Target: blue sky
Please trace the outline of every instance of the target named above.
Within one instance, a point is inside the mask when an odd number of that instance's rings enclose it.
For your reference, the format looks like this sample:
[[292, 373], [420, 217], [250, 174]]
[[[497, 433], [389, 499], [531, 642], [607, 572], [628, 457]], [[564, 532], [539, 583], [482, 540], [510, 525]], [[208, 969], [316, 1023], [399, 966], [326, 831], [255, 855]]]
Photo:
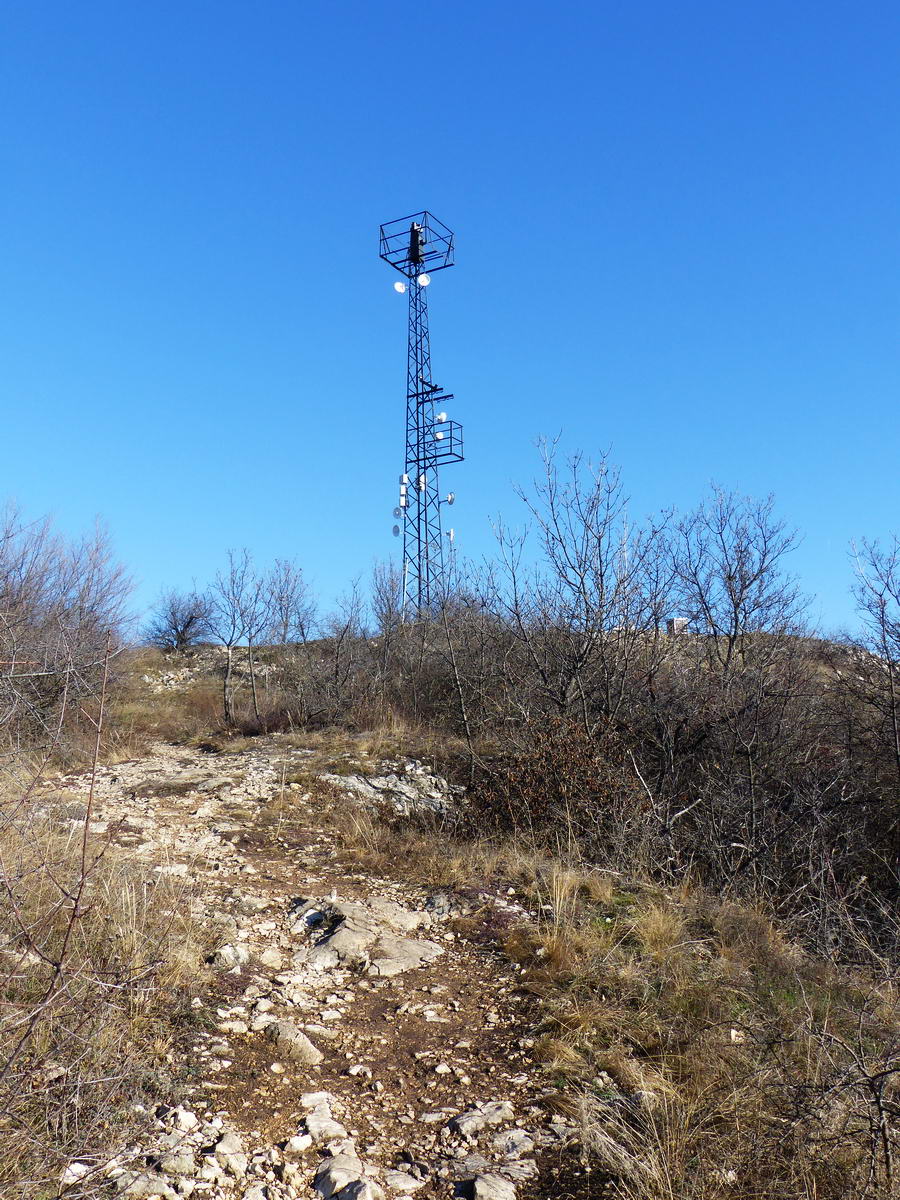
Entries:
[[622, 469], [633, 514], [693, 504], [711, 480], [758, 495], [775, 492], [780, 510], [805, 536], [793, 563], [828, 628], [850, 622], [848, 541], [900, 531], [897, 424], [900, 251], [900, 7], [892, 3], [470, 3], [169, 2], [9, 0], [0, 23], [0, 276], [0, 378], [5, 412], [3, 493], [77, 532], [100, 514], [137, 579], [140, 605], [165, 585], [208, 579], [231, 546], [249, 546], [259, 560], [296, 556], [327, 599], [397, 546], [390, 533], [402, 447], [405, 370], [405, 307], [376, 251], [378, 223], [427, 206], [457, 232], [457, 267], [436, 277], [430, 292], [434, 376], [457, 396], [453, 415], [465, 423], [467, 461], [444, 480], [460, 496], [452, 515], [461, 551], [477, 556], [491, 548], [490, 517], [518, 518], [512, 487], [535, 473], [537, 436], [560, 433], [567, 449], [609, 449]]

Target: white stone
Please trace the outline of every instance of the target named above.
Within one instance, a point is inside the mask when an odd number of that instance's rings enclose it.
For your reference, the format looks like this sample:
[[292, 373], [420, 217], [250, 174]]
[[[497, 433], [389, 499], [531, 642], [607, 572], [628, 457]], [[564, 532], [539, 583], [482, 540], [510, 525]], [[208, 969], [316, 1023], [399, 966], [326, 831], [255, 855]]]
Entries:
[[392, 1190], [410, 1193], [422, 1187], [426, 1181], [418, 1179], [411, 1175], [399, 1170], [390, 1170], [385, 1172], [384, 1178], [386, 1186]]
[[348, 1185], [362, 1181], [363, 1165], [359, 1159], [345, 1154], [338, 1154], [322, 1162], [316, 1174], [314, 1186], [324, 1200], [328, 1200], [344, 1190]]
[[521, 1155], [529, 1153], [534, 1149], [534, 1141], [527, 1131], [518, 1128], [498, 1133], [493, 1139], [493, 1145], [498, 1152], [509, 1158], [517, 1158]]
[[307, 1131], [317, 1145], [322, 1145], [348, 1138], [348, 1133], [344, 1126], [333, 1118], [328, 1103], [323, 1101], [307, 1113], [305, 1120]]
[[312, 1144], [313, 1139], [309, 1133], [295, 1135], [285, 1143], [284, 1152], [286, 1155], [300, 1154], [305, 1152]]
[[473, 1182], [473, 1200], [516, 1200], [516, 1190], [513, 1184], [501, 1176], [491, 1173], [487, 1173], [476, 1176]]
[[249, 961], [250, 955], [249, 948], [246, 944], [239, 943], [235, 944], [225, 944], [216, 951], [212, 958], [212, 964], [220, 969], [231, 970], [244, 965]]
[[124, 1177], [127, 1181], [123, 1194], [128, 1197], [139, 1197], [148, 1199], [157, 1197], [161, 1200], [178, 1200], [178, 1195], [167, 1181], [162, 1176], [144, 1173], [130, 1178]]
[[90, 1165], [80, 1162], [74, 1161], [69, 1164], [62, 1173], [60, 1184], [60, 1188], [66, 1188], [79, 1182], [83, 1177], [89, 1173], [91, 1169]]
[[510, 1103], [495, 1101], [481, 1105], [454, 1118], [449, 1122], [450, 1128], [464, 1137], [469, 1138], [473, 1137], [484, 1128], [512, 1121], [514, 1117], [514, 1111]]
[[221, 1166], [236, 1177], [241, 1178], [246, 1174], [248, 1160], [242, 1140], [236, 1133], [230, 1131], [225, 1133], [216, 1145], [214, 1153], [216, 1159]]
[[302, 1030], [290, 1021], [279, 1020], [272, 1023], [266, 1029], [267, 1036], [274, 1042], [281, 1053], [292, 1059], [305, 1065], [317, 1065], [323, 1061], [324, 1055], [314, 1045]]

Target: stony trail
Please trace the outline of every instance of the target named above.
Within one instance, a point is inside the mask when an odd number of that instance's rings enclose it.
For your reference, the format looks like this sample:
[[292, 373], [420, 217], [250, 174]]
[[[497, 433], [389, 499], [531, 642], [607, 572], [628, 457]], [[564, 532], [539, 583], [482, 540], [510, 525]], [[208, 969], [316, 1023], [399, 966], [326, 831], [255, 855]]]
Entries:
[[[234, 755], [160, 744], [144, 759], [99, 769], [92, 826], [96, 839], [110, 838], [146, 871], [176, 878], [187, 902], [218, 930], [209, 979], [198, 980], [191, 1021], [171, 1068], [178, 1085], [147, 1115], [148, 1135], [100, 1167], [122, 1196], [226, 1200], [380, 1200], [471, 1198], [475, 1200], [539, 1200], [576, 1194], [563, 1179], [578, 1177], [575, 1129], [547, 1106], [547, 1081], [529, 1058], [535, 1014], [528, 996], [517, 989], [516, 970], [476, 928], [497, 930], [529, 916], [510, 896], [480, 894], [474, 898], [467, 937], [451, 927], [468, 905], [449, 895], [367, 874], [340, 862], [334, 808], [327, 818], [316, 792], [288, 779], [320, 775], [313, 752], [273, 735]], [[344, 791], [347, 821], [371, 792], [403, 806], [438, 803], [434, 779], [401, 764], [399, 773], [371, 785], [360, 779], [327, 778]], [[82, 774], [61, 781], [70, 799], [86, 796], [90, 779]], [[75, 1162], [68, 1170], [73, 1185], [89, 1167]]]

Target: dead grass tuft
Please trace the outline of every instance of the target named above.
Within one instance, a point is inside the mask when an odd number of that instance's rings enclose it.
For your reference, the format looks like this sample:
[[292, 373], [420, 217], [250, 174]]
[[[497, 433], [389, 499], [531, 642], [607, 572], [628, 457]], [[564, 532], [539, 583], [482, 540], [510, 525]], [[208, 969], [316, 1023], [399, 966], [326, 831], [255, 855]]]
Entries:
[[687, 924], [684, 913], [677, 907], [661, 903], [651, 902], [634, 917], [632, 926], [634, 935], [642, 951], [647, 954], [662, 957], [688, 945]]

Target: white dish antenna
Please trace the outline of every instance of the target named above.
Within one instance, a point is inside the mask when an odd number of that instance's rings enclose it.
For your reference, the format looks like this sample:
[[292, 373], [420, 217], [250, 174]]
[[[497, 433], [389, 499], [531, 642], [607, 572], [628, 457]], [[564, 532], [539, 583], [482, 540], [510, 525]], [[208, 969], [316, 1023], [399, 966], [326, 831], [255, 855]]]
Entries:
[[436, 421], [441, 423], [446, 422], [448, 418], [446, 412], [441, 412], [436, 415]]
[[402, 509], [399, 507], [394, 507], [393, 514], [394, 518], [400, 518], [402, 514]]
[[406, 292], [406, 284], [401, 281], [396, 281], [393, 285], [394, 290], [399, 294], [402, 294]]
[[417, 278], [417, 282], [420, 286], [424, 287], [429, 285], [431, 281], [431, 277], [426, 273], [421, 273]]
[[446, 503], [451, 506], [455, 501], [455, 493], [449, 492], [446, 498]]
[[444, 439], [445, 435], [442, 431], [437, 431], [434, 435], [435, 441], [440, 441]]

